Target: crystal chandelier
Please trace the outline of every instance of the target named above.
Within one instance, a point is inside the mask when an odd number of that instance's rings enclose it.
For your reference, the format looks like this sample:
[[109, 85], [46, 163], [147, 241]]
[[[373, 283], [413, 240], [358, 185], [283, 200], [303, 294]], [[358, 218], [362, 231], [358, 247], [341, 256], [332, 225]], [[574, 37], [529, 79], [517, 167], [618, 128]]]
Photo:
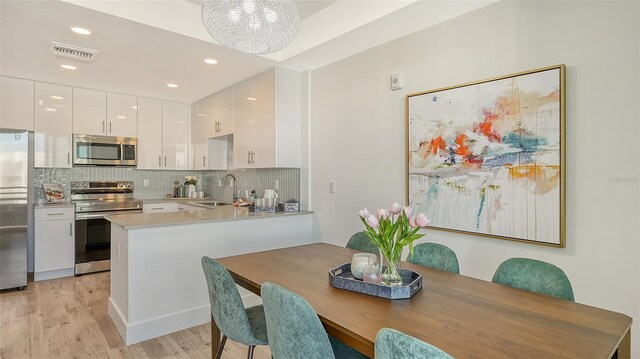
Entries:
[[265, 54], [277, 51], [288, 45], [297, 34], [299, 27], [299, 14], [293, 0], [204, 0], [201, 11], [202, 19], [206, 29], [214, 38], [217, 42], [229, 48], [248, 54]]

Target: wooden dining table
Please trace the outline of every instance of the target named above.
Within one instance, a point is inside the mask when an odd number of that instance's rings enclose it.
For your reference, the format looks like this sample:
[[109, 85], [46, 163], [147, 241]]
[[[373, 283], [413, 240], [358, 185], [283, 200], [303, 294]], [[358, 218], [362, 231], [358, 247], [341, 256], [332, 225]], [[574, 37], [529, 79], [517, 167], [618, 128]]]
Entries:
[[[632, 319], [624, 314], [516, 289], [482, 280], [402, 262], [402, 267], [423, 274], [423, 287], [410, 299], [391, 300], [334, 288], [329, 283], [327, 271], [350, 261], [356, 251], [325, 243], [315, 243], [300, 246], [222, 258], [217, 259], [230, 273], [237, 284], [258, 295], [263, 282], [272, 282], [296, 293], [308, 301], [317, 313], [328, 333], [369, 357], [373, 357], [375, 336], [382, 327], [392, 328], [437, 346], [456, 358], [630, 358], [630, 330]], [[212, 355], [216, 353], [220, 338], [220, 333], [212, 319]]]

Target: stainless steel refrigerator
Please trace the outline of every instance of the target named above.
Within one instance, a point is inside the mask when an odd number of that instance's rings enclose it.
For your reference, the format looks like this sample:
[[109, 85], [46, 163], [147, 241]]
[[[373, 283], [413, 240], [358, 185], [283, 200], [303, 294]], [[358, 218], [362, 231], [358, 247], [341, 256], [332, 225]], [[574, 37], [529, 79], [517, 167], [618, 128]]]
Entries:
[[25, 131], [0, 130], [0, 289], [16, 288], [23, 289], [27, 284], [27, 259], [29, 203], [32, 184], [29, 180], [30, 170], [30, 158], [29, 154], [30, 146], [29, 133]]

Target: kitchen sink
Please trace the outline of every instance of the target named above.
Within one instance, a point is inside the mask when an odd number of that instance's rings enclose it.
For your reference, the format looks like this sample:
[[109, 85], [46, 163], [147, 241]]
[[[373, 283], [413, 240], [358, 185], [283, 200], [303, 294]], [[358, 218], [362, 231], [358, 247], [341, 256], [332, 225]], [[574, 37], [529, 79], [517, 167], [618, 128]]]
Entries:
[[230, 203], [219, 201], [209, 201], [207, 202], [197, 202], [197, 204], [212, 207], [217, 207], [233, 205]]

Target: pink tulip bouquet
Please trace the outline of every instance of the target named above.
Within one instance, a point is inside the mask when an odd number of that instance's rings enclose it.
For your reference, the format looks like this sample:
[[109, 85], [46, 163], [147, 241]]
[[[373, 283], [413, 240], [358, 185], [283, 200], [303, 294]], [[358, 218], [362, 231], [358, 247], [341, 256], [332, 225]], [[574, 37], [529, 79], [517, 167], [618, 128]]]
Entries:
[[430, 221], [425, 214], [412, 215], [412, 207], [403, 207], [398, 203], [394, 203], [390, 209], [378, 209], [375, 214], [365, 208], [359, 212], [360, 218], [365, 226], [364, 232], [375, 245], [379, 248], [381, 256], [385, 258], [387, 262], [387, 266], [383, 274], [383, 280], [386, 285], [402, 285], [402, 278], [398, 271], [397, 265], [400, 259], [405, 246], [409, 246], [410, 254], [413, 255], [413, 242], [425, 235], [417, 232], [422, 228], [425, 228]]

